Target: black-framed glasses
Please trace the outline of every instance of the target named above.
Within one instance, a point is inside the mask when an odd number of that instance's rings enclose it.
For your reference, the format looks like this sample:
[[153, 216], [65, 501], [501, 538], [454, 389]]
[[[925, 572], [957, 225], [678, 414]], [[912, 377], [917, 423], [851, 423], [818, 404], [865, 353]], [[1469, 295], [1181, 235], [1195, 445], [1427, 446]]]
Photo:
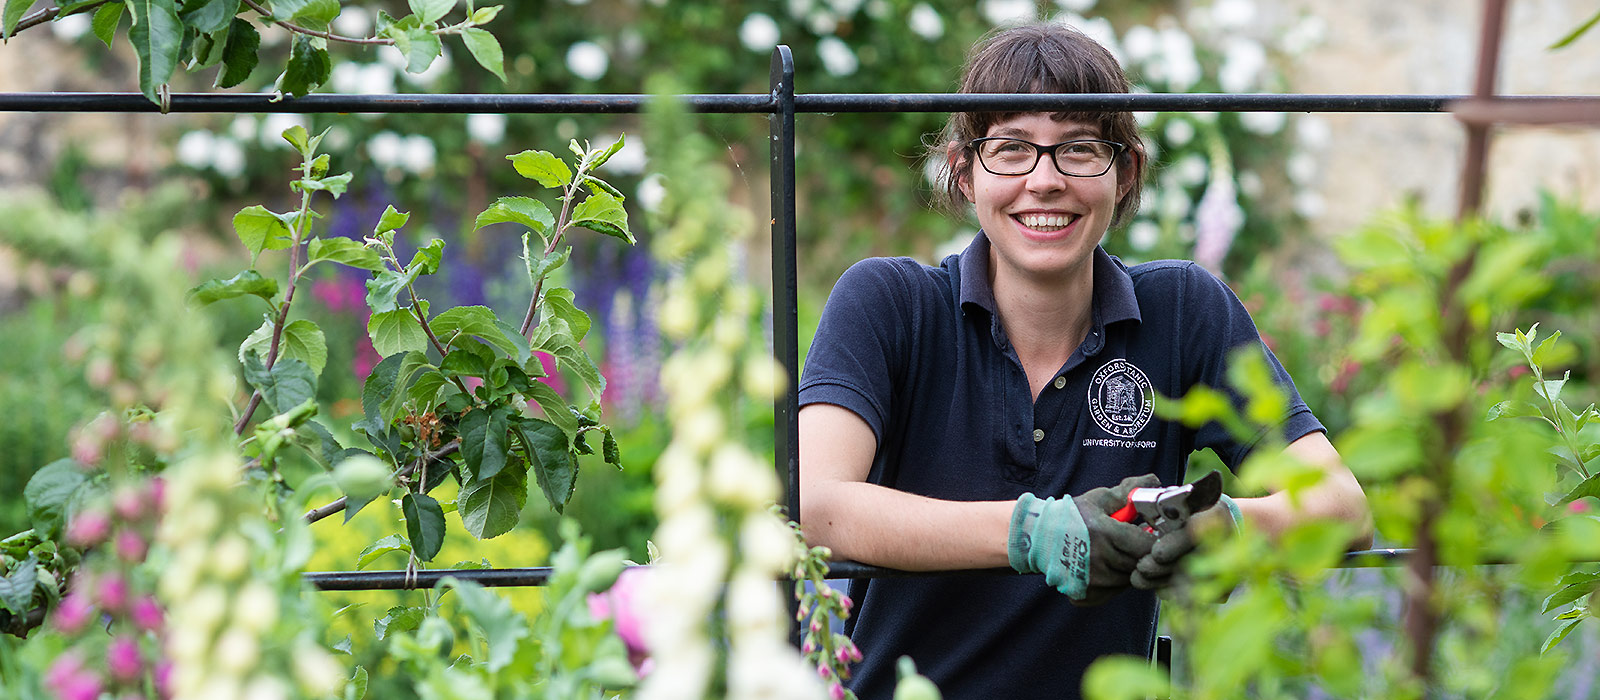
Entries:
[[970, 141], [968, 145], [976, 152], [979, 163], [990, 173], [1005, 176], [1025, 175], [1033, 171], [1042, 155], [1049, 155], [1059, 173], [1073, 177], [1098, 177], [1109, 171], [1116, 159], [1128, 147], [1121, 143], [1098, 139], [1084, 139], [1067, 141], [1047, 146], [1009, 137], [982, 137]]

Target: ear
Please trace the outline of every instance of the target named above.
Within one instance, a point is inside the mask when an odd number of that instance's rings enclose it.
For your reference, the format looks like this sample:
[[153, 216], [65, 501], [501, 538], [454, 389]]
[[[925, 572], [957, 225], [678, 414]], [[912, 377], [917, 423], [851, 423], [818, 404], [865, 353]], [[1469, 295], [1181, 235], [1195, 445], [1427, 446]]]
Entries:
[[1141, 166], [1143, 159], [1143, 154], [1136, 150], [1129, 150], [1126, 154], [1127, 160], [1125, 165], [1118, 163], [1118, 193], [1117, 197], [1119, 205], [1123, 198], [1127, 196], [1134, 186], [1136, 180], [1144, 170]]
[[958, 142], [952, 140], [946, 144], [947, 160], [947, 166], [961, 193], [970, 202], [975, 201], [972, 190], [970, 163], [965, 161], [963, 151]]

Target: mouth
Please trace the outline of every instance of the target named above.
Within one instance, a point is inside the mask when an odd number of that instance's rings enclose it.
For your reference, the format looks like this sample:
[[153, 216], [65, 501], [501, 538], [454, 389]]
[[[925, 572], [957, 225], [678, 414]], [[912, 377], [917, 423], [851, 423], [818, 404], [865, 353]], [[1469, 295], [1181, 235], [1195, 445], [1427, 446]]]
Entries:
[[1069, 227], [1079, 219], [1081, 215], [1064, 213], [1024, 213], [1013, 215], [1013, 219], [1025, 227], [1043, 233], [1048, 233], [1060, 231]]

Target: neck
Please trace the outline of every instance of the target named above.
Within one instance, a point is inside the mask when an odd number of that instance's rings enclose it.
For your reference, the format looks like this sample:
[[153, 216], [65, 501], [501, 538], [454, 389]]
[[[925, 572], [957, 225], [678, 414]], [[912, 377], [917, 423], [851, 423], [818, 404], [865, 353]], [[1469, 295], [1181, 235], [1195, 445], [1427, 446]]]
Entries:
[[1082, 343], [1092, 322], [1093, 258], [1085, 259], [1082, 269], [1048, 277], [1025, 275], [1015, 270], [1001, 269], [996, 260], [991, 259], [990, 277], [998, 312], [1008, 338], [1022, 358], [1035, 358], [1062, 363]]

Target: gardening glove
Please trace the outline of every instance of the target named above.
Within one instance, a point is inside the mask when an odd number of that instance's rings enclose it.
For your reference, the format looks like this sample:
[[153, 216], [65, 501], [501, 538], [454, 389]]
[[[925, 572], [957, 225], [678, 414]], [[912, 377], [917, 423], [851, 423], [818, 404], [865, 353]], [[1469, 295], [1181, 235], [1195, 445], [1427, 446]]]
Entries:
[[1170, 586], [1183, 558], [1195, 549], [1202, 534], [1218, 527], [1225, 527], [1230, 534], [1237, 530], [1241, 517], [1238, 507], [1230, 497], [1223, 493], [1216, 506], [1191, 516], [1187, 524], [1176, 530], [1161, 534], [1156, 540], [1149, 553], [1140, 558], [1130, 578], [1132, 587], [1144, 590], [1159, 590]]
[[1130, 577], [1140, 559], [1148, 555], [1157, 538], [1139, 526], [1114, 520], [1109, 516], [1125, 504], [1129, 494], [1134, 488], [1159, 486], [1159, 479], [1154, 474], [1125, 478], [1117, 487], [1093, 489], [1075, 498], [1039, 498], [1030, 493], [1021, 496], [1014, 507], [1008, 538], [1008, 558], [1012, 567], [1021, 573], [1044, 573], [1047, 582], [1078, 605], [1098, 604], [1129, 585]]

